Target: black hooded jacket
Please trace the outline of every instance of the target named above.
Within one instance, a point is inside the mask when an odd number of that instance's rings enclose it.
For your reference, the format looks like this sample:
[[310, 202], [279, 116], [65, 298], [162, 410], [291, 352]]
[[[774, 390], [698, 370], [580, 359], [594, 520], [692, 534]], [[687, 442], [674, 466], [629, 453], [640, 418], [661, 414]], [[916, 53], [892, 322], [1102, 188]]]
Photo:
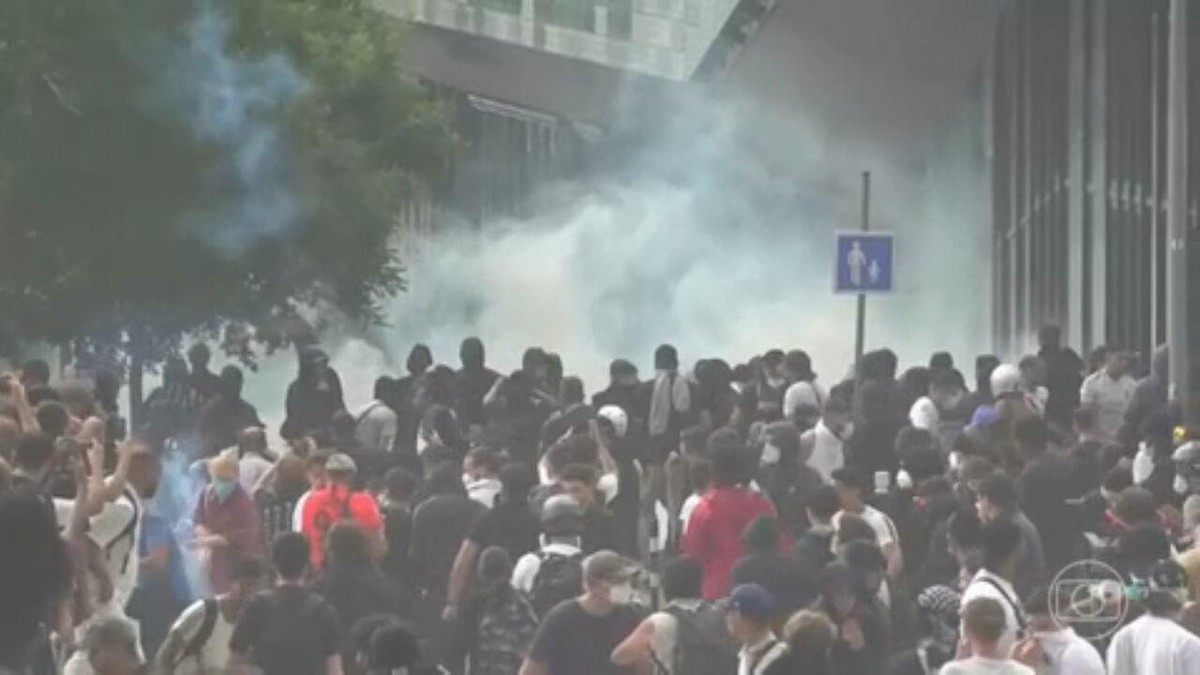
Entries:
[[314, 364], [319, 360], [328, 361], [328, 356], [320, 349], [308, 349], [301, 353], [299, 375], [288, 388], [286, 402], [286, 418], [281, 430], [281, 436], [288, 440], [299, 437], [315, 429], [328, 427], [335, 413], [345, 409], [342, 388], [338, 374], [329, 367], [323, 377], [317, 375]]

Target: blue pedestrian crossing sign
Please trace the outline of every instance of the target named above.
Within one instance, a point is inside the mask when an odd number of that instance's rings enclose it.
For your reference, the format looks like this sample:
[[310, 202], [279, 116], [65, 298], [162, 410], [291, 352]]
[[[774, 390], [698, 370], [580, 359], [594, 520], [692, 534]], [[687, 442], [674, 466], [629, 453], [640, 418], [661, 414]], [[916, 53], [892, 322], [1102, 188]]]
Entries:
[[894, 241], [892, 233], [858, 232], [845, 231], [836, 233], [835, 293], [887, 293], [893, 291], [894, 253]]

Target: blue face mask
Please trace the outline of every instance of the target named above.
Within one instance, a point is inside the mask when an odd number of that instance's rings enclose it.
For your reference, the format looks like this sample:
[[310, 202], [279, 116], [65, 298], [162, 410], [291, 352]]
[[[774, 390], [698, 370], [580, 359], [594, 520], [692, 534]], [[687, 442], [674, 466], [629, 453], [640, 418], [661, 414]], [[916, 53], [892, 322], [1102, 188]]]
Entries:
[[214, 479], [212, 485], [215, 493], [220, 501], [223, 502], [227, 500], [232, 494], [236, 486], [236, 485], [233, 481], [224, 479]]

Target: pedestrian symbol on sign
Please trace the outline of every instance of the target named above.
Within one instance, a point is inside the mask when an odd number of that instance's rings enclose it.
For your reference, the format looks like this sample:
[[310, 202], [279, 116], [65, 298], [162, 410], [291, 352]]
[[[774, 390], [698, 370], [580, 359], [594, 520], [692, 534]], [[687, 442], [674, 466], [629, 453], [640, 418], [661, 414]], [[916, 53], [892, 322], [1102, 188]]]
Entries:
[[851, 284], [855, 286], [862, 286], [862, 271], [867, 262], [866, 256], [861, 247], [861, 243], [857, 240], [852, 242], [850, 252], [848, 253], [846, 263], [849, 267], [850, 279]]
[[843, 232], [837, 235], [837, 260], [835, 280], [835, 291], [843, 293], [876, 293], [891, 292], [893, 284], [893, 236], [889, 233]]

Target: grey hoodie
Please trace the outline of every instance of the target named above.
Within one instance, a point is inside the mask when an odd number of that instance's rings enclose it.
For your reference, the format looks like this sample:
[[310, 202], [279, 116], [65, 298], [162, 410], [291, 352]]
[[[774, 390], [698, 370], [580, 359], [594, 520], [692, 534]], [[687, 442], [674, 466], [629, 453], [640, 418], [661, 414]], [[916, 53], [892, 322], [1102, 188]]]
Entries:
[[1169, 401], [1169, 354], [1167, 345], [1157, 347], [1152, 358], [1151, 373], [1138, 382], [1132, 399], [1126, 411], [1125, 419], [1119, 435], [1121, 442], [1130, 446], [1135, 445], [1140, 438], [1140, 428], [1145, 419], [1156, 411], [1167, 408]]

